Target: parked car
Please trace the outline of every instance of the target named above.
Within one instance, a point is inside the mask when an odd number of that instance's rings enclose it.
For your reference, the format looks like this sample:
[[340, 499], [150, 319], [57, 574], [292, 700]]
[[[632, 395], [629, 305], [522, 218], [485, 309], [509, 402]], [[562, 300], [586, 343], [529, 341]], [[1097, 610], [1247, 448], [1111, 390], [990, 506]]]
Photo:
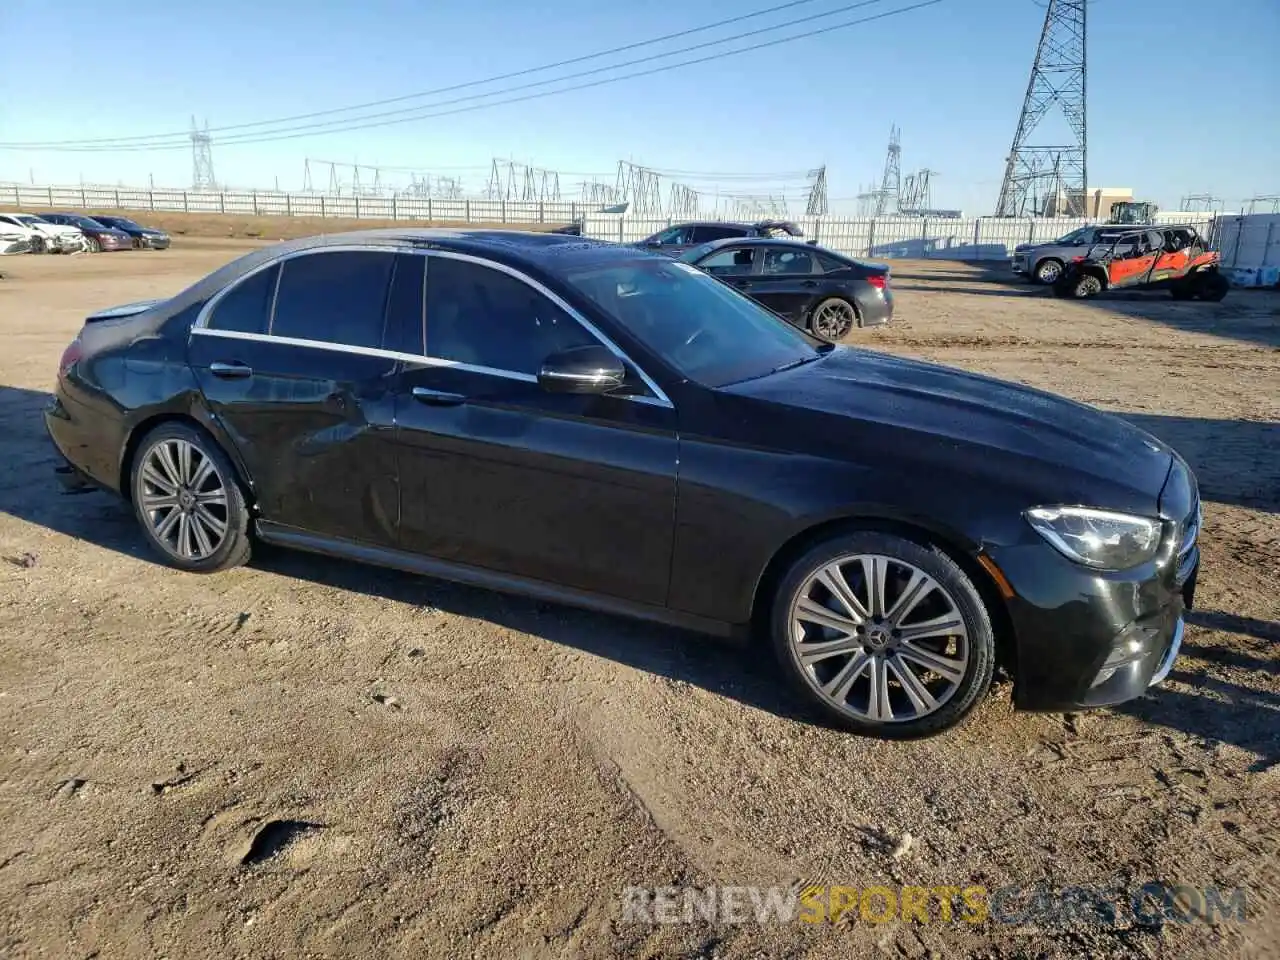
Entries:
[[86, 249], [90, 252], [129, 250], [133, 249], [133, 238], [126, 232], [103, 224], [92, 218], [83, 215], [71, 213], [51, 213], [41, 215], [48, 222], [74, 227], [80, 230], [86, 238]]
[[1015, 246], [1011, 259], [1011, 268], [1014, 273], [1045, 285], [1053, 285], [1060, 278], [1067, 263], [1081, 252], [1096, 243], [1108, 241], [1126, 232], [1126, 228], [1102, 225], [1092, 225], [1081, 227], [1054, 241], [1038, 244], [1020, 244]]
[[126, 233], [132, 238], [133, 246], [139, 249], [151, 249], [160, 250], [167, 249], [171, 244], [171, 238], [166, 232], [155, 228], [145, 227], [126, 217], [111, 215], [96, 215], [92, 218], [105, 226], [120, 230]]
[[1111, 289], [1166, 289], [1175, 299], [1221, 301], [1230, 290], [1229, 281], [1219, 271], [1220, 253], [1209, 249], [1193, 226], [1173, 226], [1132, 228], [1090, 246], [1084, 253], [1073, 257], [1054, 286], [1054, 294], [1061, 297], [1088, 298]]
[[1025, 386], [888, 354], [822, 343], [686, 262], [628, 247], [551, 234], [397, 228], [318, 237], [264, 247], [224, 266], [175, 296], [93, 313], [61, 358], [45, 425], [64, 462], [55, 469], [69, 490], [95, 484], [124, 495], [156, 555], [181, 571], [214, 572], [245, 563], [259, 541], [655, 620], [721, 636], [761, 635], [773, 646], [781, 674], [831, 720], [863, 733], [896, 739], [934, 734], [963, 720], [988, 690], [997, 660], [1012, 670], [1018, 709], [1068, 711], [1127, 701], [1163, 680], [1176, 660], [1198, 573], [1199, 494], [1194, 474], [1171, 448], [1117, 416]]
[[33, 236], [32, 232], [5, 224], [0, 224], [0, 255], [9, 255], [30, 253], [35, 251]]
[[688, 250], [679, 258], [729, 284], [824, 342], [835, 343], [856, 327], [886, 324], [892, 319], [893, 303], [888, 264], [857, 261], [807, 243], [759, 238], [717, 240]]
[[692, 247], [716, 240], [755, 237], [803, 237], [803, 230], [793, 222], [778, 220], [765, 220], [754, 223], [740, 223], [717, 221], [692, 222], [673, 225], [639, 242], [636, 246], [652, 249], [676, 257]]
[[33, 241], [38, 239], [39, 250], [54, 253], [74, 252], [84, 249], [86, 236], [77, 228], [47, 221], [38, 216], [27, 213], [0, 213], [0, 226], [11, 226], [31, 233]]

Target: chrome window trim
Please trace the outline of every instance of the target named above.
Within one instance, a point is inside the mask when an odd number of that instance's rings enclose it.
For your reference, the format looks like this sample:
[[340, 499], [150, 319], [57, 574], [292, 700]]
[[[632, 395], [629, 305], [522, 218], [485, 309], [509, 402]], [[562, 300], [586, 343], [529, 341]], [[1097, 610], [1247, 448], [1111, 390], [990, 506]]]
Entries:
[[536, 376], [510, 371], [396, 351], [273, 335], [192, 327], [192, 335], [199, 335], [327, 350], [333, 352], [344, 353], [399, 361], [418, 366], [449, 368], [501, 377], [526, 382], [537, 383]]
[[[557, 294], [535, 279], [508, 265], [471, 254], [454, 251], [374, 244], [318, 245], [288, 252], [265, 261], [226, 285], [204, 304], [191, 327], [191, 334], [314, 348], [397, 360], [420, 366], [449, 368], [536, 384], [538, 377], [526, 373], [463, 363], [437, 357], [320, 341], [277, 336], [271, 333], [254, 333], [208, 328], [209, 318], [223, 297], [253, 276], [296, 257], [328, 252], [372, 251], [392, 254], [417, 254], [425, 257], [423, 285], [423, 347], [428, 350], [427, 337], [426, 294], [429, 283], [429, 265], [432, 257], [461, 260], [504, 273], [526, 284], [548, 299], [578, 323], [616, 356], [637, 372], [654, 396], [616, 395], [620, 399], [670, 409], [675, 408], [666, 394], [649, 375], [603, 332]], [[268, 332], [273, 325], [281, 272], [277, 276], [268, 319]]]
[[664, 391], [613, 341], [578, 311], [557, 294], [535, 279], [508, 265], [470, 254], [453, 251], [432, 249], [425, 252], [428, 258], [439, 257], [469, 262], [504, 273], [524, 283], [548, 299], [579, 324], [623, 362], [635, 370], [648, 388], [654, 393], [654, 397], [646, 398], [630, 396], [625, 398], [635, 400], [645, 399], [658, 401], [659, 406], [673, 407]]

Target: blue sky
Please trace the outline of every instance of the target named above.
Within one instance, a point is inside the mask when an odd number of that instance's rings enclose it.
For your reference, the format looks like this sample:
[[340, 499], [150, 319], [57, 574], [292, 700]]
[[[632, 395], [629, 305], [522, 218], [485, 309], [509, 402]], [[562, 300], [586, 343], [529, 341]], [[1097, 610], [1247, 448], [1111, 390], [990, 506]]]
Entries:
[[[482, 188], [491, 156], [563, 171], [565, 192], [591, 172], [610, 178], [619, 158], [666, 170], [763, 174], [827, 165], [830, 197], [850, 198], [880, 174], [890, 124], [902, 127], [902, 169], [933, 168], [935, 205], [991, 212], [1044, 12], [1033, 0], [945, 0], [937, 5], [766, 50], [557, 96], [392, 126], [269, 143], [213, 146], [218, 180], [237, 186], [301, 187], [305, 157], [400, 166], [459, 176], [470, 191]], [[630, 0], [220, 0], [214, 3], [185, 0], [6, 0], [0, 7], [0, 33], [7, 53], [0, 83], [0, 142], [16, 142], [128, 136], [185, 130], [193, 112], [215, 128], [404, 95], [554, 62], [777, 5], [777, 0], [640, 5]], [[1210, 5], [1150, 0], [1097, 0], [1089, 7], [1090, 177], [1092, 186], [1127, 186], [1171, 209], [1184, 194], [1210, 192], [1229, 201], [1280, 190], [1280, 1], [1238, 0]], [[0, 150], [0, 180], [123, 183], [190, 184], [192, 154], [185, 150], [83, 153]], [[845, 6], [851, 0], [817, 0], [774, 15], [566, 69], [586, 70]], [[914, 0], [889, 1], [777, 32], [781, 36], [908, 5]], [[421, 100], [422, 104], [554, 77], [550, 72]], [[774, 185], [734, 180], [744, 193]], [[67, 81], [53, 77], [59, 61], [71, 67]]]

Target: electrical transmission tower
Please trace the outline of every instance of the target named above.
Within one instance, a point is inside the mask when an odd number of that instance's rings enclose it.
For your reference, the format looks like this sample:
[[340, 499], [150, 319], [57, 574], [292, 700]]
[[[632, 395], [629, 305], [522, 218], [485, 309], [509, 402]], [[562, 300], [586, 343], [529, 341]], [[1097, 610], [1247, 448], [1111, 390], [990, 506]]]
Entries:
[[528, 202], [556, 202], [561, 200], [559, 172], [529, 166], [522, 163], [494, 158], [492, 162], [490, 178], [486, 188], [486, 195], [489, 199]]
[[1180, 212], [1202, 212], [1213, 213], [1220, 212], [1223, 206], [1222, 200], [1209, 194], [1197, 194], [1181, 198]]
[[697, 219], [700, 215], [700, 196], [698, 192], [687, 186], [680, 184], [672, 183], [669, 191], [668, 208], [668, 215], [672, 217], [687, 220]]
[[891, 132], [880, 189], [875, 194], [875, 206], [873, 215], [878, 217], [897, 213], [901, 189], [901, 173], [900, 164], [901, 156], [900, 129], [893, 125]]
[[904, 178], [899, 203], [899, 212], [906, 215], [921, 216], [932, 209], [931, 196], [931, 177], [936, 171], [924, 168], [916, 172], [909, 174]]
[[826, 167], [824, 166], [809, 171], [807, 175], [811, 182], [808, 194], [805, 213], [809, 216], [822, 216], [828, 213], [828, 201]]
[[[1016, 131], [1008, 158], [995, 215], [1000, 216], [1027, 216], [1046, 212], [1044, 207], [1036, 209], [1037, 199], [1052, 190], [1053, 212], [1059, 216], [1085, 216], [1087, 208], [1086, 0], [1048, 0], [1045, 18]], [[1055, 105], [1065, 120], [1066, 131], [1062, 142], [1055, 145], [1031, 145], [1031, 136]]]
[[212, 139], [208, 131], [207, 118], [203, 130], [198, 129], [194, 115], [192, 116], [190, 137], [192, 145], [193, 168], [192, 188], [197, 191], [216, 191], [216, 185], [211, 150]]
[[656, 172], [626, 161], [619, 161], [615, 189], [618, 202], [629, 202], [632, 206], [632, 212], [638, 217], [657, 217], [663, 215], [661, 197], [660, 177]]

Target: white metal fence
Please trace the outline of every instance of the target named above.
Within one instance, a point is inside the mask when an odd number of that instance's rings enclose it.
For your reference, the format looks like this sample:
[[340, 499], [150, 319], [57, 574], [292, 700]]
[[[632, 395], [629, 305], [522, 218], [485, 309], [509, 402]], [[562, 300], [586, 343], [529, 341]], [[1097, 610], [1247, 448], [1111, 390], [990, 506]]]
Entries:
[[[203, 192], [172, 189], [11, 185], [0, 185], [0, 205], [28, 209], [113, 209], [141, 211], [480, 223], [552, 224], [583, 220], [586, 236], [622, 242], [638, 241], [678, 221], [672, 218], [643, 218], [599, 213], [599, 207], [575, 202], [526, 202], [497, 200], [338, 196], [330, 194], [265, 191], [233, 192]], [[994, 260], [1007, 258], [1018, 243], [1051, 241], [1092, 220], [1059, 218], [978, 218], [956, 219], [907, 217], [851, 218], [827, 216], [795, 218], [809, 239], [838, 252], [858, 257]], [[1186, 214], [1184, 222], [1196, 223], [1209, 238], [1215, 237], [1215, 219], [1209, 214]]]

